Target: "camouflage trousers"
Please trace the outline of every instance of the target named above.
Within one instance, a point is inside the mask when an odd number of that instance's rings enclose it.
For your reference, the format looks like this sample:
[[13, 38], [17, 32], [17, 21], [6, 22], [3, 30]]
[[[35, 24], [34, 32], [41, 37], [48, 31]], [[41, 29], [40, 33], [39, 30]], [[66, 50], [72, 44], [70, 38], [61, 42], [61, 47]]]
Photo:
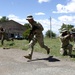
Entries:
[[62, 55], [71, 55], [72, 53], [72, 47], [74, 47], [70, 44], [66, 45], [68, 46], [62, 47], [61, 46], [60, 53]]
[[50, 49], [44, 44], [44, 39], [42, 34], [37, 35], [39, 36], [34, 35], [33, 39], [30, 41], [29, 45], [31, 49], [31, 52], [28, 54], [32, 54], [30, 55], [32, 56], [34, 48], [34, 45], [38, 42], [40, 46], [46, 50]]

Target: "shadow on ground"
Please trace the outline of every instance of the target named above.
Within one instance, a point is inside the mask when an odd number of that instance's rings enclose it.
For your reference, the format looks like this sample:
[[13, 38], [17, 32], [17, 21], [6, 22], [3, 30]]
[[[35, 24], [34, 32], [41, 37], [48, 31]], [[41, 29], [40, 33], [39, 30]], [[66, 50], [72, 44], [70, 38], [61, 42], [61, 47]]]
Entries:
[[45, 60], [50, 62], [54, 62], [61, 61], [59, 59], [52, 57], [54, 56], [50, 56], [46, 58], [41, 58], [33, 59], [30, 61], [34, 61]]

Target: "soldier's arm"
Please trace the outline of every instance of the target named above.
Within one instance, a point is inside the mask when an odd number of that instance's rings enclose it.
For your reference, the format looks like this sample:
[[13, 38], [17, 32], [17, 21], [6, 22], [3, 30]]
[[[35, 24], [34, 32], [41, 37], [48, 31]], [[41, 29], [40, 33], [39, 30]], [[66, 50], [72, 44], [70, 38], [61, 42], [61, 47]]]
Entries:
[[0, 29], [0, 33], [3, 34], [5, 33], [5, 31], [1, 31]]
[[64, 39], [66, 39], [70, 37], [70, 34], [68, 34], [64, 36]]
[[71, 35], [70, 36], [70, 41], [73, 42], [74, 37]]
[[70, 35], [68, 34], [64, 36], [60, 35], [60, 37], [58, 37], [62, 40], [60, 41], [65, 41], [65, 39], [68, 39]]

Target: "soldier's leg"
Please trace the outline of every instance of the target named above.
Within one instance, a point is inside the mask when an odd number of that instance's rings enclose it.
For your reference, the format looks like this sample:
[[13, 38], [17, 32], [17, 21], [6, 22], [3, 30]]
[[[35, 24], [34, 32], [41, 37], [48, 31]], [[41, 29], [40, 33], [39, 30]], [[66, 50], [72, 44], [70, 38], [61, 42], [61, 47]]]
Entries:
[[34, 38], [30, 41], [29, 45], [31, 50], [28, 56], [24, 56], [27, 57], [25, 58], [32, 59], [33, 52], [34, 48], [34, 44], [35, 45], [37, 41], [35, 35]]
[[75, 43], [74, 41], [73, 47], [73, 51], [75, 51]]
[[64, 49], [62, 48], [60, 48], [60, 54], [63, 55], [64, 53]]
[[51, 53], [50, 52], [50, 48], [47, 47], [44, 43], [43, 35], [39, 35], [41, 36], [37, 37], [37, 40], [40, 46], [46, 50], [47, 50], [47, 54]]
[[5, 44], [4, 43], [4, 40], [2, 38], [1, 40], [1, 45]]
[[1, 45], [5, 44], [4, 43], [4, 36], [2, 34], [1, 39]]
[[65, 48], [61, 48], [60, 50], [60, 54], [64, 56], [67, 55], [67, 50]]
[[68, 46], [69, 53], [67, 54], [71, 55], [72, 53], [72, 47], [73, 47], [70, 43]]

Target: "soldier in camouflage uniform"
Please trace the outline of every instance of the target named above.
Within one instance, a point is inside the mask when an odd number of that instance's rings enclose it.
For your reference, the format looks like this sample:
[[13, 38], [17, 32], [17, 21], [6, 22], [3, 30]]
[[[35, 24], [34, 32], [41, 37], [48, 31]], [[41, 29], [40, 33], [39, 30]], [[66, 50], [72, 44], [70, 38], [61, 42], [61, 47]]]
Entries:
[[50, 52], [50, 48], [49, 48], [45, 45], [44, 44], [44, 40], [42, 31], [44, 30], [41, 24], [35, 21], [34, 22], [33, 16], [29, 15], [29, 17], [28, 15], [26, 21], [27, 19], [30, 24], [32, 31], [31, 29], [31, 34], [29, 35], [33, 35], [33, 37], [29, 44], [31, 48], [31, 53], [29, 55], [25, 56], [26, 58], [31, 59], [32, 59], [33, 49], [34, 49], [34, 45], [38, 42], [41, 47], [45, 49], [46, 49], [48, 55]]
[[1, 41], [1, 45], [5, 44], [4, 43], [4, 38], [5, 32], [3, 28], [1, 27], [0, 26], [0, 31]]
[[75, 51], [75, 28], [72, 28], [71, 31], [73, 42], [73, 51]]
[[60, 37], [61, 45], [60, 54], [63, 55], [63, 56], [69, 54], [67, 55], [71, 56], [72, 50], [72, 44], [71, 46], [70, 41], [72, 41], [72, 39], [70, 33], [64, 28], [62, 29], [59, 39]]
[[[14, 41], [13, 38], [9, 38], [8, 35], [3, 28], [3, 27], [0, 26], [0, 33], [1, 45], [4, 45], [4, 40], [10, 41]], [[3, 49], [10, 49], [7, 47], [3, 47]]]

